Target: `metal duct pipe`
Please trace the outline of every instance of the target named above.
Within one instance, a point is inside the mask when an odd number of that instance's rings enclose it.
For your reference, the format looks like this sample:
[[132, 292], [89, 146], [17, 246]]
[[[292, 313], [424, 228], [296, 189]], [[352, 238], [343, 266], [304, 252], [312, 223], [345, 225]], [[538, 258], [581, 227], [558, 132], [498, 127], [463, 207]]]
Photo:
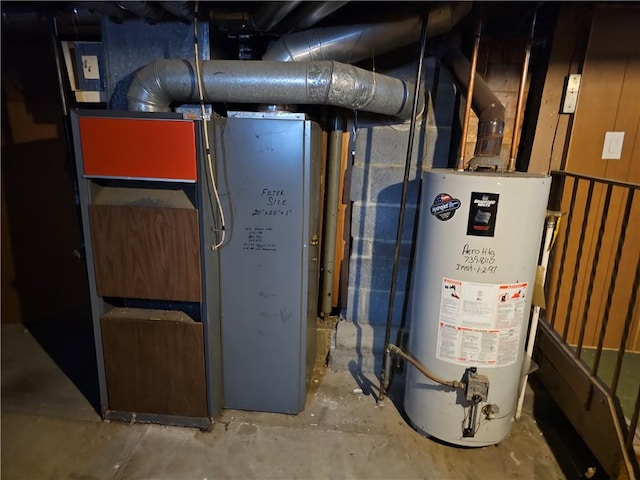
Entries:
[[324, 219], [325, 226], [324, 230], [325, 234], [323, 241], [322, 270], [321, 315], [325, 317], [331, 313], [333, 301], [333, 285], [335, 262], [337, 224], [340, 194], [339, 190], [341, 171], [343, 135], [343, 121], [337, 114], [332, 120], [331, 130], [329, 136], [329, 152], [326, 171], [326, 197]]
[[163, 9], [175, 16], [181, 20], [187, 22], [192, 22], [194, 15], [194, 10], [190, 2], [182, 1], [163, 1], [158, 3]]
[[[205, 102], [217, 102], [271, 104], [323, 104], [406, 118], [410, 118], [413, 99], [413, 89], [402, 80], [358, 68], [354, 66], [332, 61], [306, 62], [243, 61], [231, 60], [210, 60], [201, 62], [203, 93]], [[169, 111], [172, 102], [186, 103], [199, 101], [194, 63], [186, 60], [157, 60], [141, 68], [135, 75], [127, 95], [129, 111]], [[420, 112], [424, 103], [421, 98]]]
[[283, 31], [304, 30], [310, 28], [348, 3], [348, 1], [327, 1], [323, 2], [306, 2], [300, 7], [281, 24], [279, 30]]
[[119, 6], [116, 3], [107, 1], [94, 2], [90, 2], [81, 2], [85, 7], [94, 12], [105, 16], [112, 20], [119, 22], [135, 16]]
[[163, 16], [163, 10], [157, 6], [149, 2], [138, 0], [140, 1], [125, 1], [117, 2], [117, 5], [121, 8], [143, 18], [147, 21], [151, 23], [157, 22], [161, 20]]
[[[479, 119], [477, 141], [474, 156], [485, 157], [500, 157], [504, 127], [505, 111], [504, 107], [480, 75], [476, 75], [472, 94], [473, 98], [472, 106]], [[471, 68], [469, 62], [456, 46], [449, 44], [437, 52], [441, 62], [453, 76], [455, 82], [460, 89], [467, 91]]]
[[263, 2], [262, 6], [257, 11], [253, 13], [252, 18], [255, 27], [262, 31], [270, 31], [278, 25], [301, 1], [276, 1], [274, 2]]
[[[285, 61], [334, 60], [344, 62], [353, 63], [403, 47], [419, 41], [421, 29], [421, 16], [412, 17], [384, 23], [321, 28], [285, 35], [268, 47], [262, 60]], [[436, 7], [429, 11], [429, 18], [427, 27], [429, 37], [434, 37], [448, 31], [470, 12], [471, 2], [462, 2], [454, 5], [447, 4]]]
[[9, 8], [2, 12], [2, 30], [12, 32], [25, 32], [33, 33], [44, 32], [48, 26], [48, 20], [52, 14], [55, 17], [58, 29], [73, 31], [85, 27], [89, 28], [100, 25], [101, 16], [87, 8], [71, 7], [59, 11], [47, 12], [47, 8], [40, 8], [36, 11], [13, 11]]

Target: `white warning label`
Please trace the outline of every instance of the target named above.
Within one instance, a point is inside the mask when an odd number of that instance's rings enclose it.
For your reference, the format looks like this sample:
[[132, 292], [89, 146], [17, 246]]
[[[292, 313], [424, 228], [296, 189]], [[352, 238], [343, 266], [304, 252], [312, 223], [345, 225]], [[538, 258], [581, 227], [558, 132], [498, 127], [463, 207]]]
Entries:
[[507, 284], [481, 284], [444, 278], [442, 287], [436, 357], [441, 360], [459, 365], [468, 366], [498, 367], [511, 365], [517, 361], [518, 348], [525, 314], [527, 283]]

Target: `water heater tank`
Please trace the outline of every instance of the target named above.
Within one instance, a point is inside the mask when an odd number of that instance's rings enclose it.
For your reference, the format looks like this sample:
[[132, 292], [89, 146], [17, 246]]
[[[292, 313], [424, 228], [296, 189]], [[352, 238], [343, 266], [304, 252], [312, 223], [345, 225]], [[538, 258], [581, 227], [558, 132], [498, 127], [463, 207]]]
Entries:
[[425, 173], [423, 181], [410, 315], [409, 352], [435, 375], [445, 379], [463, 381], [467, 389], [455, 389], [436, 383], [409, 366], [406, 379], [405, 410], [413, 426], [423, 433], [449, 443], [470, 446], [483, 446], [498, 443], [509, 434], [516, 404], [539, 250], [551, 180], [548, 176], [517, 173], [484, 173], [435, 169]]

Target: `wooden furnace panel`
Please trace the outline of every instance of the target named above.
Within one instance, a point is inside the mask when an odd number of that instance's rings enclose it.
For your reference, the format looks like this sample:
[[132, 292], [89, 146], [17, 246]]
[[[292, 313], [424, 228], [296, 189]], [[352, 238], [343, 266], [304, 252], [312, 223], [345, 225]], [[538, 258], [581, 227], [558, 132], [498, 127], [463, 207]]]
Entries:
[[106, 297], [116, 297], [201, 302], [201, 281], [198, 215], [196, 209], [143, 207], [104, 205], [90, 205], [89, 209], [95, 270], [98, 295]]

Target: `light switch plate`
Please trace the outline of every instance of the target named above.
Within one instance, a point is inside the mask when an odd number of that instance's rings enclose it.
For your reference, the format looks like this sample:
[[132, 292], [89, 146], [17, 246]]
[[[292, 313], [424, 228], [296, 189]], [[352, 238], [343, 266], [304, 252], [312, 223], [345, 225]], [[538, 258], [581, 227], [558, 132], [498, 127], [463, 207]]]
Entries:
[[622, 150], [624, 138], [624, 132], [605, 132], [605, 136], [602, 154], [602, 159], [617, 159], [617, 160], [621, 159]]

